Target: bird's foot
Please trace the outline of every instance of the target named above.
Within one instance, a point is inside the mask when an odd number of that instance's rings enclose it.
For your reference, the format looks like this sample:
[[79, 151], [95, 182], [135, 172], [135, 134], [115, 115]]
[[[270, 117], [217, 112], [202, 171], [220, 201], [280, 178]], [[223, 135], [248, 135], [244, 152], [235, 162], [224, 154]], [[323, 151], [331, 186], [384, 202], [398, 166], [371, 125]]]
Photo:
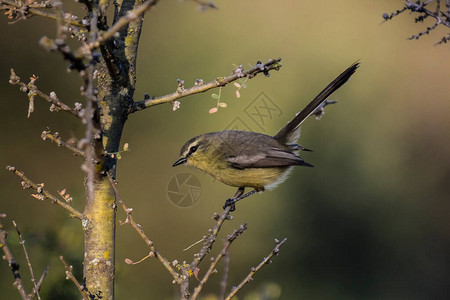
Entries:
[[226, 209], [229, 205], [230, 207], [230, 212], [233, 211], [235, 211], [235, 208], [236, 198], [231, 198], [226, 200], [224, 205], [223, 208], [224, 209]]

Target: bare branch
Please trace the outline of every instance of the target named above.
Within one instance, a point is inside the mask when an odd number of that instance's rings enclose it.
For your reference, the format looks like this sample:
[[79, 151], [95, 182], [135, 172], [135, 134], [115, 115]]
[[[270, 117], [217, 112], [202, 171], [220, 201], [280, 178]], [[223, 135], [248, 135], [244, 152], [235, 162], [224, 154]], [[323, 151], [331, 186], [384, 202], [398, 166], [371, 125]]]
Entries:
[[80, 284], [73, 274], [72, 269], [73, 271], [73, 266], [70, 265], [70, 266], [66, 263], [63, 256], [59, 256], [60, 259], [64, 265], [65, 269], [66, 277], [67, 280], [71, 280], [75, 285], [79, 291], [84, 300], [90, 300], [91, 298], [88, 291], [86, 290], [85, 286]]
[[210, 276], [214, 271], [217, 265], [222, 258], [227, 255], [229, 247], [231, 246], [232, 242], [238, 238], [247, 228], [247, 223], [242, 224], [239, 229], [235, 230], [232, 234], [227, 237], [227, 241], [224, 246], [222, 250], [216, 257], [217, 258], [213, 258], [211, 264], [209, 268], [197, 287], [195, 289], [190, 299], [192, 300], [197, 299], [204, 285], [208, 280]]
[[[47, 265], [42, 274], [39, 280], [36, 285], [37, 287], [37, 291], [40, 291], [43, 281], [48, 273], [49, 267], [49, 265]], [[33, 291], [30, 296], [30, 298], [33, 298], [36, 294], [36, 289], [33, 289]]]
[[275, 248], [272, 250], [268, 256], [264, 258], [262, 262], [256, 267], [252, 267], [250, 272], [242, 282], [236, 287], [232, 288], [232, 290], [230, 294], [226, 297], [226, 300], [228, 300], [235, 296], [238, 291], [244, 286], [248, 283], [252, 281], [255, 274], [265, 265], [271, 262], [271, 258], [275, 255], [278, 255], [280, 247], [286, 242], [287, 238], [285, 238], [281, 241], [275, 240], [276, 244]]
[[232, 216], [228, 213], [230, 213], [231, 205], [225, 208], [220, 216], [216, 212], [213, 217], [217, 221], [213, 228], [208, 230], [209, 233], [208, 236], [204, 237], [204, 242], [202, 247], [198, 253], [194, 254], [194, 259], [189, 266], [189, 269], [193, 272], [198, 266], [203, 259], [210, 251], [223, 224], [225, 220], [231, 220]]
[[38, 194], [32, 194], [33, 197], [42, 200], [49, 199], [52, 203], [56, 204], [64, 209], [69, 212], [70, 216], [81, 220], [84, 218], [84, 215], [70, 205], [62, 201], [56, 197], [51, 194], [43, 188], [44, 184], [37, 184], [32, 181], [24, 175], [24, 173], [18, 170], [15, 167], [7, 165], [6, 169], [12, 172], [23, 180], [22, 183], [22, 187], [25, 189], [31, 189], [35, 190]]
[[117, 202], [121, 205], [127, 216], [125, 221], [120, 223], [123, 225], [128, 223], [135, 229], [138, 234], [144, 241], [150, 249], [150, 256], [153, 256], [158, 259], [174, 278], [174, 282], [180, 284], [182, 279], [180, 274], [175, 271], [170, 264], [170, 262], [159, 253], [156, 249], [153, 242], [147, 236], [140, 225], [136, 223], [132, 215], [131, 216], [132, 209], [127, 207], [120, 195], [120, 194], [117, 188], [117, 183], [108, 172], [108, 177], [116, 195]]
[[220, 290], [219, 299], [224, 299], [225, 297], [228, 281], [229, 272], [229, 268], [230, 260], [229, 252], [228, 250], [225, 254], [224, 258], [223, 275], [222, 279], [220, 283]]
[[[26, 292], [20, 275], [19, 268], [19, 264], [16, 263], [12, 254], [12, 253], [6, 243], [7, 236], [7, 232], [4, 230], [3, 225], [0, 220], [0, 247], [5, 255], [1, 256], [7, 261], [12, 272], [15, 280], [13, 284], [14, 287], [17, 288], [22, 299], [26, 300], [30, 299]], [[4, 214], [0, 214], [1, 219], [7, 216]]]
[[23, 239], [20, 231], [15, 221], [13, 220], [12, 222], [15, 228], [19, 238], [20, 242], [21, 246], [22, 245], [25, 256], [30, 273], [32, 283], [34, 288], [33, 293], [35, 293], [38, 299], [40, 300], [41, 298], [40, 299], [39, 288], [38, 290], [36, 279], [35, 279], [33, 270], [31, 262], [25, 245], [25, 241]]
[[167, 95], [154, 98], [145, 99], [134, 103], [129, 112], [130, 113], [136, 112], [152, 106], [175, 101], [176, 100], [188, 96], [204, 92], [214, 88], [224, 86], [243, 77], [252, 78], [258, 74], [263, 73], [267, 76], [269, 76], [269, 70], [278, 70], [282, 67], [281, 58], [273, 59], [264, 64], [258, 61], [257, 65], [246, 71], [244, 71], [242, 65], [233, 71], [232, 75], [224, 77], [219, 77], [210, 82], [195, 85], [187, 89], [181, 88], [183, 89], [178, 88], [177, 91]]
[[76, 155], [83, 157], [85, 157], [85, 152], [72, 144], [72, 143], [67, 142], [63, 141], [58, 132], [52, 133], [49, 131], [43, 131], [41, 135], [42, 140], [47, 140], [47, 139], [57, 144], [59, 148], [60, 147], [63, 147], [71, 151]]
[[191, 0], [196, 3], [197, 3], [198, 7], [201, 11], [204, 11], [208, 9], [220, 9], [212, 2], [200, 0]]
[[[435, 20], [434, 24], [430, 26], [427, 26], [426, 30], [422, 31], [417, 34], [411, 36], [409, 39], [418, 39], [425, 34], [429, 34], [440, 25], [443, 25], [450, 28], [450, 4], [448, 0], [445, 1], [445, 6], [447, 7], [447, 11], [445, 12], [441, 10], [441, 0], [433, 0], [419, 1], [405, 0], [405, 4], [403, 8], [391, 14], [385, 13], [382, 16], [385, 21], [391, 20], [391, 19], [408, 10], [413, 14], [419, 15], [414, 19], [415, 23], [424, 22], [426, 19], [431, 18]], [[437, 44], [447, 43], [447, 41], [450, 41], [450, 34], [443, 37]], [[428, 9], [433, 3], [434, 5], [434, 9]]]
[[112, 37], [123, 27], [135, 20], [143, 14], [149, 9], [157, 4], [159, 0], [148, 0], [141, 5], [132, 10], [128, 11], [126, 15], [117, 20], [112, 27], [111, 27], [105, 32], [100, 33], [96, 39], [87, 44], [87, 48], [90, 50], [97, 48], [104, 42], [108, 39]]
[[[26, 4], [25, 2], [21, 1], [4, 0], [0, 0], [0, 5], [5, 5], [13, 7], [20, 10], [25, 17], [28, 17], [33, 15], [55, 20], [57, 19], [57, 16], [42, 9], [48, 9], [52, 7], [47, 4], [45, 6], [41, 6], [30, 4]], [[65, 17], [64, 20], [65, 23], [71, 25], [82, 28], [87, 28], [82, 22], [69, 17]]]
[[50, 111], [58, 111], [60, 110], [68, 112], [77, 117], [80, 117], [78, 113], [82, 108], [78, 105], [73, 109], [71, 108], [60, 100], [58, 98], [54, 92], [52, 92], [48, 95], [40, 91], [37, 87], [35, 83], [37, 77], [33, 75], [30, 79], [30, 83], [26, 84], [20, 80], [20, 77], [15, 74], [14, 69], [10, 69], [11, 73], [9, 83], [13, 85], [20, 85], [20, 91], [27, 93], [29, 98], [30, 102], [34, 100], [34, 96], [38, 96], [45, 100], [51, 104]]

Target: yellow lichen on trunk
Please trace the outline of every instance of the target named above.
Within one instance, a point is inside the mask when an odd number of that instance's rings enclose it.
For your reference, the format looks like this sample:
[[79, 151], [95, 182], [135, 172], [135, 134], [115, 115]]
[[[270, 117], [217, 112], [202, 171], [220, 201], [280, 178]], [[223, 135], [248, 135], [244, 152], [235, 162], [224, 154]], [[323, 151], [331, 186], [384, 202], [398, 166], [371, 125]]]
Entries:
[[107, 177], [103, 176], [96, 179], [94, 183], [94, 200], [90, 199], [87, 204], [85, 210], [85, 218], [83, 225], [85, 237], [84, 275], [86, 279], [86, 286], [90, 294], [96, 298], [93, 299], [114, 299], [114, 293], [114, 264], [115, 218], [115, 200], [114, 193]]

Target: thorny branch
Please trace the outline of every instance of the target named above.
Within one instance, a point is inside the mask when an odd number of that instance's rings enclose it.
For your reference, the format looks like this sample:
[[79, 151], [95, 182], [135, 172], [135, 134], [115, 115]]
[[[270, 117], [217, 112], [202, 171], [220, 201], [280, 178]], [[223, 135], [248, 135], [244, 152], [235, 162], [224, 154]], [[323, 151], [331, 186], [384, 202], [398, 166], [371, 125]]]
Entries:
[[35, 198], [41, 200], [49, 199], [52, 203], [56, 204], [64, 209], [69, 212], [70, 216], [82, 220], [85, 216], [70, 205], [62, 201], [56, 197], [51, 194], [43, 188], [44, 184], [37, 184], [32, 181], [24, 175], [24, 173], [18, 170], [15, 167], [7, 165], [6, 169], [12, 172], [23, 180], [22, 183], [22, 187], [25, 189], [34, 189], [37, 193], [31, 195]]
[[[423, 31], [411, 36], [409, 39], [419, 39], [422, 35], [428, 34], [435, 29], [440, 25], [443, 25], [450, 28], [450, 0], [446, 0], [445, 2], [446, 10], [441, 10], [441, 3], [445, 1], [438, 0], [415, 1], [409, 0], [405, 0], [405, 3], [404, 7], [391, 14], [385, 13], [383, 15], [383, 19], [386, 21], [390, 20], [393, 18], [406, 11], [409, 11], [413, 14], [419, 15], [414, 19], [415, 23], [423, 23], [426, 19], [430, 18], [434, 19], [434, 24], [428, 27]], [[446, 35], [437, 44], [447, 43], [450, 39], [450, 34]]]
[[81, 295], [84, 300], [90, 300], [91, 298], [89, 293], [86, 289], [85, 286], [80, 284], [73, 274], [72, 269], [73, 271], [73, 266], [71, 265], [69, 266], [65, 261], [63, 256], [59, 256], [60, 259], [64, 265], [65, 269], [66, 277], [67, 280], [71, 280], [75, 285], [79, 291]]
[[187, 89], [185, 89], [183, 85], [179, 85], [176, 92], [162, 96], [150, 98], [148, 97], [141, 101], [135, 102], [128, 113], [133, 113], [155, 105], [171, 102], [184, 97], [204, 92], [214, 88], [224, 86], [243, 77], [252, 78], [256, 76], [257, 74], [262, 73], [269, 77], [269, 70], [278, 70], [282, 67], [281, 58], [277, 59], [271, 59], [266, 63], [264, 64], [258, 60], [257, 65], [246, 71], [245, 72], [242, 65], [235, 69], [231, 75], [224, 77], [218, 77], [213, 81], [206, 83], [197, 84]]
[[281, 241], [277, 240], [275, 240], [276, 244], [275, 248], [271, 251], [269, 255], [263, 259], [263, 260], [258, 266], [254, 267], [252, 267], [250, 272], [244, 279], [237, 287], [233, 287], [231, 292], [230, 293], [226, 298], [226, 300], [228, 300], [235, 296], [238, 291], [244, 286], [248, 283], [252, 281], [255, 274], [265, 265], [271, 263], [271, 259], [274, 255], [278, 255], [280, 247], [286, 242], [287, 238], [285, 238]]

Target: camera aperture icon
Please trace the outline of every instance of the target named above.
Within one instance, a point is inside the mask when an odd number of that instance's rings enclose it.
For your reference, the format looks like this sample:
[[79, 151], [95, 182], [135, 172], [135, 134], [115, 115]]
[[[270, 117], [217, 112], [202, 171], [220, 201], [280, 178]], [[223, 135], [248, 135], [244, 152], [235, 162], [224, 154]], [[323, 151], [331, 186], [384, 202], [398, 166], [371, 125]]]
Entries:
[[186, 208], [190, 207], [194, 205], [199, 201], [201, 194], [202, 189], [200, 181], [197, 177], [192, 174], [188, 173], [178, 173], [169, 180], [167, 187], [167, 195], [169, 199], [175, 206], [179, 207]]

